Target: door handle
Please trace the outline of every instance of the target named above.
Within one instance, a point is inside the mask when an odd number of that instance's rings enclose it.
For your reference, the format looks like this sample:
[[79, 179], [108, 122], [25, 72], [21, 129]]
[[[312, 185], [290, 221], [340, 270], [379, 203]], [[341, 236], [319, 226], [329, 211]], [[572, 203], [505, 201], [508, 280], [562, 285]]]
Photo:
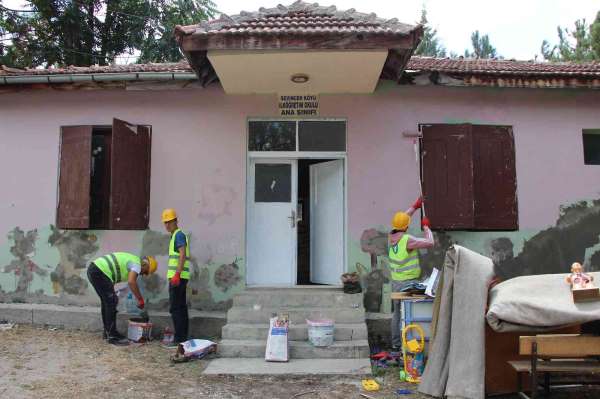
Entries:
[[288, 219], [290, 219], [291, 227], [292, 229], [296, 227], [296, 214], [295, 210], [292, 210], [290, 216], [288, 216]]

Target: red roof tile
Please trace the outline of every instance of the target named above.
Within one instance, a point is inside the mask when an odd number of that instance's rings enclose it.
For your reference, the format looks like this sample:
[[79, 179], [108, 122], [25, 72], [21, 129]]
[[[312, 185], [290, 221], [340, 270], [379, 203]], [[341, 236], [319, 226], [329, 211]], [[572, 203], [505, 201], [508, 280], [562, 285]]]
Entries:
[[[565, 77], [588, 79], [600, 79], [600, 62], [574, 63], [556, 63], [521, 61], [496, 60], [458, 59], [441, 59], [413, 56], [409, 61], [406, 67], [406, 72], [437, 72], [455, 75], [492, 76], [511, 76], [532, 77], [539, 76], [560, 78]], [[186, 61], [176, 63], [157, 63], [102, 66], [78, 67], [73, 66], [62, 68], [36, 69], [19, 69], [0, 66], [0, 77], [27, 76], [95, 74], [110, 73], [116, 74], [121, 73], [192, 73], [192, 69]]]
[[473, 75], [483, 74], [488, 75], [517, 75], [521, 76], [544, 75], [590, 77], [600, 77], [600, 62], [573, 63], [569, 62], [552, 63], [544, 62], [480, 59], [452, 59], [446, 58], [442, 59], [436, 58], [413, 56], [408, 63], [406, 70], [426, 71], [434, 71], [446, 73], [466, 74]]
[[0, 76], [26, 76], [37, 75], [86, 74], [113, 73], [142, 73], [147, 72], [162, 73], [160, 72], [170, 73], [193, 72], [191, 68], [187, 62], [183, 61], [178, 63], [159, 63], [137, 64], [98, 66], [81, 67], [77, 66], [71, 66], [60, 68], [36, 69], [31, 68], [23, 69], [11, 68], [0, 64]]
[[255, 12], [243, 12], [237, 15], [228, 16], [223, 14], [217, 19], [202, 22], [196, 25], [180, 26], [176, 27], [176, 34], [185, 35], [248, 35], [282, 34], [305, 35], [328, 33], [335, 33], [409, 35], [416, 27], [401, 23], [396, 19], [385, 19], [377, 17], [374, 13], [369, 14], [357, 12], [353, 9], [345, 10], [339, 10], [334, 6], [321, 6], [316, 3], [308, 3], [297, 1], [289, 6], [278, 5], [274, 8], [262, 8]]

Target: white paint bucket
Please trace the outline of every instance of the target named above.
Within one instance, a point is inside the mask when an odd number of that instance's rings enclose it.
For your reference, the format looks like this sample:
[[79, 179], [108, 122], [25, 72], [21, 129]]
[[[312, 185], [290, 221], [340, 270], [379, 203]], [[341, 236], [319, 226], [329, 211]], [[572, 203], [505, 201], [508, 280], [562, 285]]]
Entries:
[[318, 347], [326, 347], [332, 345], [334, 341], [334, 320], [306, 320], [308, 327], [308, 335], [309, 341], [313, 346]]
[[144, 322], [142, 318], [133, 318], [129, 320], [128, 327], [128, 333], [127, 335], [128, 339], [134, 342], [147, 342], [151, 340], [152, 323], [148, 322]]

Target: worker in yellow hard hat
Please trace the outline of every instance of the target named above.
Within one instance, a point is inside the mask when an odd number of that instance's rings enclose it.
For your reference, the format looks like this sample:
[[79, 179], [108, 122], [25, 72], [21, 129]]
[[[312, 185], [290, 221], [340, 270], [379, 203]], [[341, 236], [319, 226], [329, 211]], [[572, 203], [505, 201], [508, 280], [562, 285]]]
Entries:
[[102, 335], [110, 344], [117, 345], [125, 345], [129, 343], [126, 337], [119, 333], [116, 328], [116, 320], [118, 297], [114, 289], [114, 285], [121, 282], [127, 282], [133, 294], [137, 300], [137, 307], [144, 310], [145, 302], [137, 283], [137, 279], [139, 275], [148, 275], [154, 273], [157, 268], [157, 262], [154, 257], [150, 256], [139, 257], [130, 253], [122, 252], [114, 252], [97, 258], [92, 261], [87, 268], [88, 279], [100, 298], [101, 302], [101, 312], [104, 330]]
[[[434, 247], [434, 239], [433, 234], [430, 228], [430, 222], [428, 218], [422, 218], [421, 225], [424, 231], [424, 238], [418, 238], [406, 233], [411, 223], [411, 217], [416, 210], [422, 208], [422, 199], [420, 196], [411, 207], [404, 212], [399, 212], [395, 213], [392, 219], [392, 229], [389, 235], [389, 239], [388, 262], [391, 274], [392, 292], [399, 292], [418, 281], [421, 276], [421, 270], [418, 249]], [[400, 330], [401, 317], [400, 300], [394, 300], [393, 305], [394, 309], [392, 321], [392, 346], [394, 350], [400, 349], [402, 344], [401, 329]]]
[[171, 237], [169, 245], [169, 257], [167, 274], [167, 278], [169, 282], [169, 309], [172, 318], [174, 330], [174, 341], [172, 345], [174, 347], [188, 339], [189, 319], [186, 294], [187, 290], [187, 284], [190, 277], [190, 252], [189, 241], [187, 235], [179, 229], [177, 215], [174, 209], [169, 208], [162, 211], [162, 219], [166, 230], [170, 233]]

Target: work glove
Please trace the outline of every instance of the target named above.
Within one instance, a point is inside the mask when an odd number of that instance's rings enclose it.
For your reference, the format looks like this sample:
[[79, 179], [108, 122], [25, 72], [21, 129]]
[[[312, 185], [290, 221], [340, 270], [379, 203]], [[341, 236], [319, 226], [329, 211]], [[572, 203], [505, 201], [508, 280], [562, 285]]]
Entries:
[[422, 197], [419, 197], [412, 206], [412, 208], [416, 210], [416, 209], [420, 209], [422, 206]]
[[170, 283], [172, 286], [176, 287], [179, 285], [180, 281], [180, 273], [178, 272], [176, 272], [174, 276], [171, 278]]
[[140, 309], [144, 309], [145, 305], [145, 303], [143, 297], [142, 298], [138, 298], [137, 301], [137, 307]]
[[422, 228], [430, 228], [430, 220], [426, 217], [422, 219], [421, 224]]

